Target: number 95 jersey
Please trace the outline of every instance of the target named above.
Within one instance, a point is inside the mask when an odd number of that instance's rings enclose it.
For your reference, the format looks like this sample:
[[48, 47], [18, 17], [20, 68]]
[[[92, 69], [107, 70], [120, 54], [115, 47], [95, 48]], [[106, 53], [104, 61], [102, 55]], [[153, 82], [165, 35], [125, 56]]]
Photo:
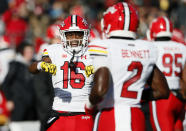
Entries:
[[[52, 81], [54, 89], [55, 96], [54, 97], [53, 106], [53, 110], [62, 111], [80, 112], [84, 112], [84, 106], [86, 101], [88, 101], [88, 96], [89, 96], [92, 85], [92, 81], [93, 77], [92, 75], [93, 71], [91, 61], [91, 59], [89, 59], [89, 55], [85, 53], [84, 55], [79, 57], [75, 56], [73, 61], [75, 65], [75, 69], [69, 68], [70, 59], [73, 57], [65, 51], [64, 50], [61, 44], [53, 44], [45, 48], [43, 52], [43, 56], [47, 56], [51, 58], [52, 63], [56, 65], [57, 69], [56, 75], [52, 76]], [[86, 75], [85, 72], [86, 69], [90, 69], [89, 71], [89, 75]]]
[[94, 41], [89, 44], [89, 48], [88, 50], [93, 58], [93, 64], [95, 68], [95, 72], [99, 67], [104, 66], [108, 67], [111, 73], [112, 77], [112, 81], [111, 81], [109, 90], [104, 100], [101, 104], [101, 108], [105, 107], [109, 108], [114, 106], [114, 104], [121, 105], [127, 105], [135, 107], [139, 107], [143, 89], [146, 82], [152, 71], [157, 59], [157, 51], [155, 46], [151, 43], [147, 41], [139, 40], [133, 40], [113, 39], [108, 39], [104, 40], [100, 40]]
[[172, 41], [157, 41], [153, 44], [157, 47], [158, 51], [158, 56], [157, 65], [159, 68], [164, 74], [167, 80], [169, 88], [172, 89], [179, 89], [179, 80], [180, 74], [183, 68], [186, 61], [186, 49], [184, 45], [183, 44]]

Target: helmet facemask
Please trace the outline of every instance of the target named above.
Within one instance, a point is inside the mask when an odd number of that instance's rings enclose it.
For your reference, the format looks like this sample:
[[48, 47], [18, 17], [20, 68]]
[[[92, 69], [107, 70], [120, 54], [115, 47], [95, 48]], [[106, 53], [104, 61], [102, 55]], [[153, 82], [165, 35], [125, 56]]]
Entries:
[[[75, 52], [75, 56], [79, 56], [83, 55], [86, 50], [88, 46], [88, 42], [89, 30], [85, 30], [87, 29], [83, 30], [67, 30], [61, 31], [61, 35], [63, 43], [63, 46], [65, 50], [66, 51], [70, 54], [73, 55], [74, 50]], [[73, 36], [71, 35], [75, 35], [75, 37]]]

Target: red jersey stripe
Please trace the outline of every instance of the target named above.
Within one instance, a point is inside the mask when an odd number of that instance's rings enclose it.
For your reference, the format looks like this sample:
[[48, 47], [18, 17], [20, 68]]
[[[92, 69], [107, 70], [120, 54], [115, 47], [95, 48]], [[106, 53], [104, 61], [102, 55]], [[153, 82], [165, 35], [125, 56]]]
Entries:
[[104, 49], [108, 49], [107, 48], [100, 46], [95, 45], [91, 45], [87, 47], [95, 47]]

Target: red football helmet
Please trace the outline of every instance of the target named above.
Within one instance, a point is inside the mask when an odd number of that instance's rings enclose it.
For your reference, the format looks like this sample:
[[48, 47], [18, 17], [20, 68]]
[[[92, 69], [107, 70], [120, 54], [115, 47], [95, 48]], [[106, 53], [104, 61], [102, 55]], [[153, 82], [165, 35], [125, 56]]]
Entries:
[[59, 31], [57, 25], [53, 24], [54, 25], [51, 25], [47, 28], [46, 33], [47, 40], [48, 40], [59, 37], [60, 33], [59, 35]]
[[[89, 26], [86, 20], [81, 17], [77, 15], [72, 15], [68, 17], [62, 22], [63, 23], [59, 25], [59, 30], [61, 35], [62, 43], [63, 41], [63, 46], [66, 51], [72, 55], [73, 53], [73, 51], [75, 51], [75, 55], [78, 56], [79, 56], [83, 55], [88, 46], [89, 29]], [[83, 39], [77, 39], [79, 40], [75, 39], [80, 42], [79, 43], [77, 47], [73, 47], [69, 44], [67, 44], [67, 41], [65, 33], [68, 32], [72, 32], [76, 31], [74, 32], [78, 31], [76, 32], [82, 31], [84, 34]], [[70, 43], [71, 40], [70, 39], [68, 43]]]
[[168, 18], [164, 17], [158, 17], [157, 19], [153, 20], [150, 26], [149, 32], [148, 30], [147, 33], [147, 38], [151, 40], [155, 39], [153, 38], [164, 37], [170, 37], [172, 36], [173, 26], [171, 22]]
[[139, 23], [139, 19], [137, 11], [131, 4], [124, 2], [120, 2], [110, 7], [106, 10], [103, 15], [104, 15], [102, 21], [101, 19], [101, 24], [103, 35], [103, 37], [110, 38], [108, 37], [115, 36], [119, 36], [123, 37], [136, 38], [136, 33]]

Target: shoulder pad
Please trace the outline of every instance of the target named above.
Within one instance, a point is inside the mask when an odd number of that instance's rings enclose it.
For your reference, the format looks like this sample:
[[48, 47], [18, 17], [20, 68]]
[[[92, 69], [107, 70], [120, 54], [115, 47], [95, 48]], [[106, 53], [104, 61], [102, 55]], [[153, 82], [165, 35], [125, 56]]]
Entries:
[[102, 46], [94, 45], [89, 45], [88, 48], [88, 53], [89, 51], [90, 55], [101, 56], [107, 56], [108, 55], [108, 51], [106, 47]]
[[45, 48], [42, 53], [42, 57], [47, 56], [49, 56], [48, 50]]

